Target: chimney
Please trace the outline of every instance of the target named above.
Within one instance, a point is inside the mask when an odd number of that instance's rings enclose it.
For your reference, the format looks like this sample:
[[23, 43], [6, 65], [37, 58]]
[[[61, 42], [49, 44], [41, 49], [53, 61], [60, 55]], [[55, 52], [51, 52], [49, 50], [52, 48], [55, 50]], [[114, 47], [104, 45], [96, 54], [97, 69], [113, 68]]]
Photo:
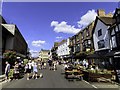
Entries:
[[98, 9], [97, 12], [98, 16], [105, 16], [105, 11], [100, 9]]

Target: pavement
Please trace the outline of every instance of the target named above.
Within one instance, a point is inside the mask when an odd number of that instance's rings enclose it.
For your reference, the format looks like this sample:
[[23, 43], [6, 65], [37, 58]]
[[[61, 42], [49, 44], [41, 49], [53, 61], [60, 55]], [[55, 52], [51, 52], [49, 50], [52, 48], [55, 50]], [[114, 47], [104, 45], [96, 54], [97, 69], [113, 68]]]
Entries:
[[64, 78], [63, 70], [63, 66], [58, 66], [58, 70], [54, 71], [48, 69], [48, 66], [47, 69], [39, 70], [39, 74], [41, 73], [43, 74], [43, 78], [33, 79], [28, 80], [27, 81], [26, 76], [23, 78], [18, 80], [14, 80], [10, 82], [4, 83], [2, 83], [2, 88], [88, 88], [94, 90], [92, 89], [97, 89], [101, 88], [105, 89], [106, 88], [113, 88], [115, 90], [115, 89], [117, 90], [119, 86], [114, 84], [108, 83], [91, 83], [83, 80], [81, 81], [75, 81], [77, 80], [70, 81]]

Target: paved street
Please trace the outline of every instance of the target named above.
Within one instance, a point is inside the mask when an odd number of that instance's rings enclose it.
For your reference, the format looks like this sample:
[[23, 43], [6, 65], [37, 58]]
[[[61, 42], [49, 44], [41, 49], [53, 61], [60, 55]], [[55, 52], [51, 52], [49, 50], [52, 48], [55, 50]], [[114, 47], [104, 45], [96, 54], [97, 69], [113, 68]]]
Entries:
[[84, 81], [79, 81], [73, 80], [75, 81], [69, 81], [64, 78], [64, 74], [62, 74], [63, 71], [62, 66], [58, 66], [58, 70], [56, 71], [52, 71], [48, 70], [48, 66], [46, 70], [45, 69], [40, 71], [39, 72], [39, 73], [43, 73], [43, 78], [39, 78], [36, 80], [32, 79], [28, 80], [30, 81], [26, 80], [26, 75], [24, 78], [19, 80], [15, 80], [8, 83], [5, 83], [3, 84], [3, 88], [98, 88], [88, 83], [83, 80]]
[[18, 80], [10, 82], [6, 84], [3, 84], [3, 88], [94, 88], [90, 85], [89, 85], [82, 81], [69, 81], [65, 79], [63, 74], [62, 73], [62, 68], [61, 70], [59, 66], [57, 71], [52, 71], [48, 70], [48, 67], [45, 71], [45, 69], [38, 72], [41, 73], [42, 71], [43, 75], [43, 78], [38, 78], [37, 80], [31, 79], [28, 81], [26, 79], [26, 75], [25, 78]]

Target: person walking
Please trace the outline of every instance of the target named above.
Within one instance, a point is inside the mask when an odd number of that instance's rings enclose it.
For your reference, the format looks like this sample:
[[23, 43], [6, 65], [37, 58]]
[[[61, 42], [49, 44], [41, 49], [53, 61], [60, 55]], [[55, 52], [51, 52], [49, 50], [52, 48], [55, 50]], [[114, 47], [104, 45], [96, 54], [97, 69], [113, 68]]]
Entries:
[[41, 69], [41, 63], [39, 59], [38, 61], [38, 67], [40, 71]]
[[56, 66], [56, 61], [54, 61], [53, 64], [53, 70], [55, 71], [57, 69]]
[[46, 62], [44, 62], [44, 69], [46, 69]]
[[36, 61], [33, 66], [33, 74], [32, 78], [33, 78], [37, 79], [38, 73], [38, 71], [37, 66], [38, 68]]
[[52, 60], [50, 60], [48, 61], [49, 65], [49, 69], [52, 70]]
[[14, 79], [18, 79], [19, 75], [19, 64], [16, 62], [15, 61], [14, 71], [13, 75]]
[[28, 63], [27, 66], [28, 64], [27, 73], [27, 80], [29, 80], [30, 74], [32, 70], [32, 64], [30, 59]]
[[5, 74], [5, 79], [8, 83], [9, 77], [10, 67], [10, 63], [9, 65], [8, 61], [6, 61]]

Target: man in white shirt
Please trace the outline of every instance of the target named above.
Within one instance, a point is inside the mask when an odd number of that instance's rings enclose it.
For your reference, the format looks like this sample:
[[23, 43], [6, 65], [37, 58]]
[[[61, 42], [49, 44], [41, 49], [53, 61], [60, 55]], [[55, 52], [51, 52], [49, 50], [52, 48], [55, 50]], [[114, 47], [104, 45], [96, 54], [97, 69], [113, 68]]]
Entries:
[[10, 63], [9, 65], [8, 61], [6, 61], [5, 74], [5, 80], [8, 81], [8, 77], [10, 70]]

